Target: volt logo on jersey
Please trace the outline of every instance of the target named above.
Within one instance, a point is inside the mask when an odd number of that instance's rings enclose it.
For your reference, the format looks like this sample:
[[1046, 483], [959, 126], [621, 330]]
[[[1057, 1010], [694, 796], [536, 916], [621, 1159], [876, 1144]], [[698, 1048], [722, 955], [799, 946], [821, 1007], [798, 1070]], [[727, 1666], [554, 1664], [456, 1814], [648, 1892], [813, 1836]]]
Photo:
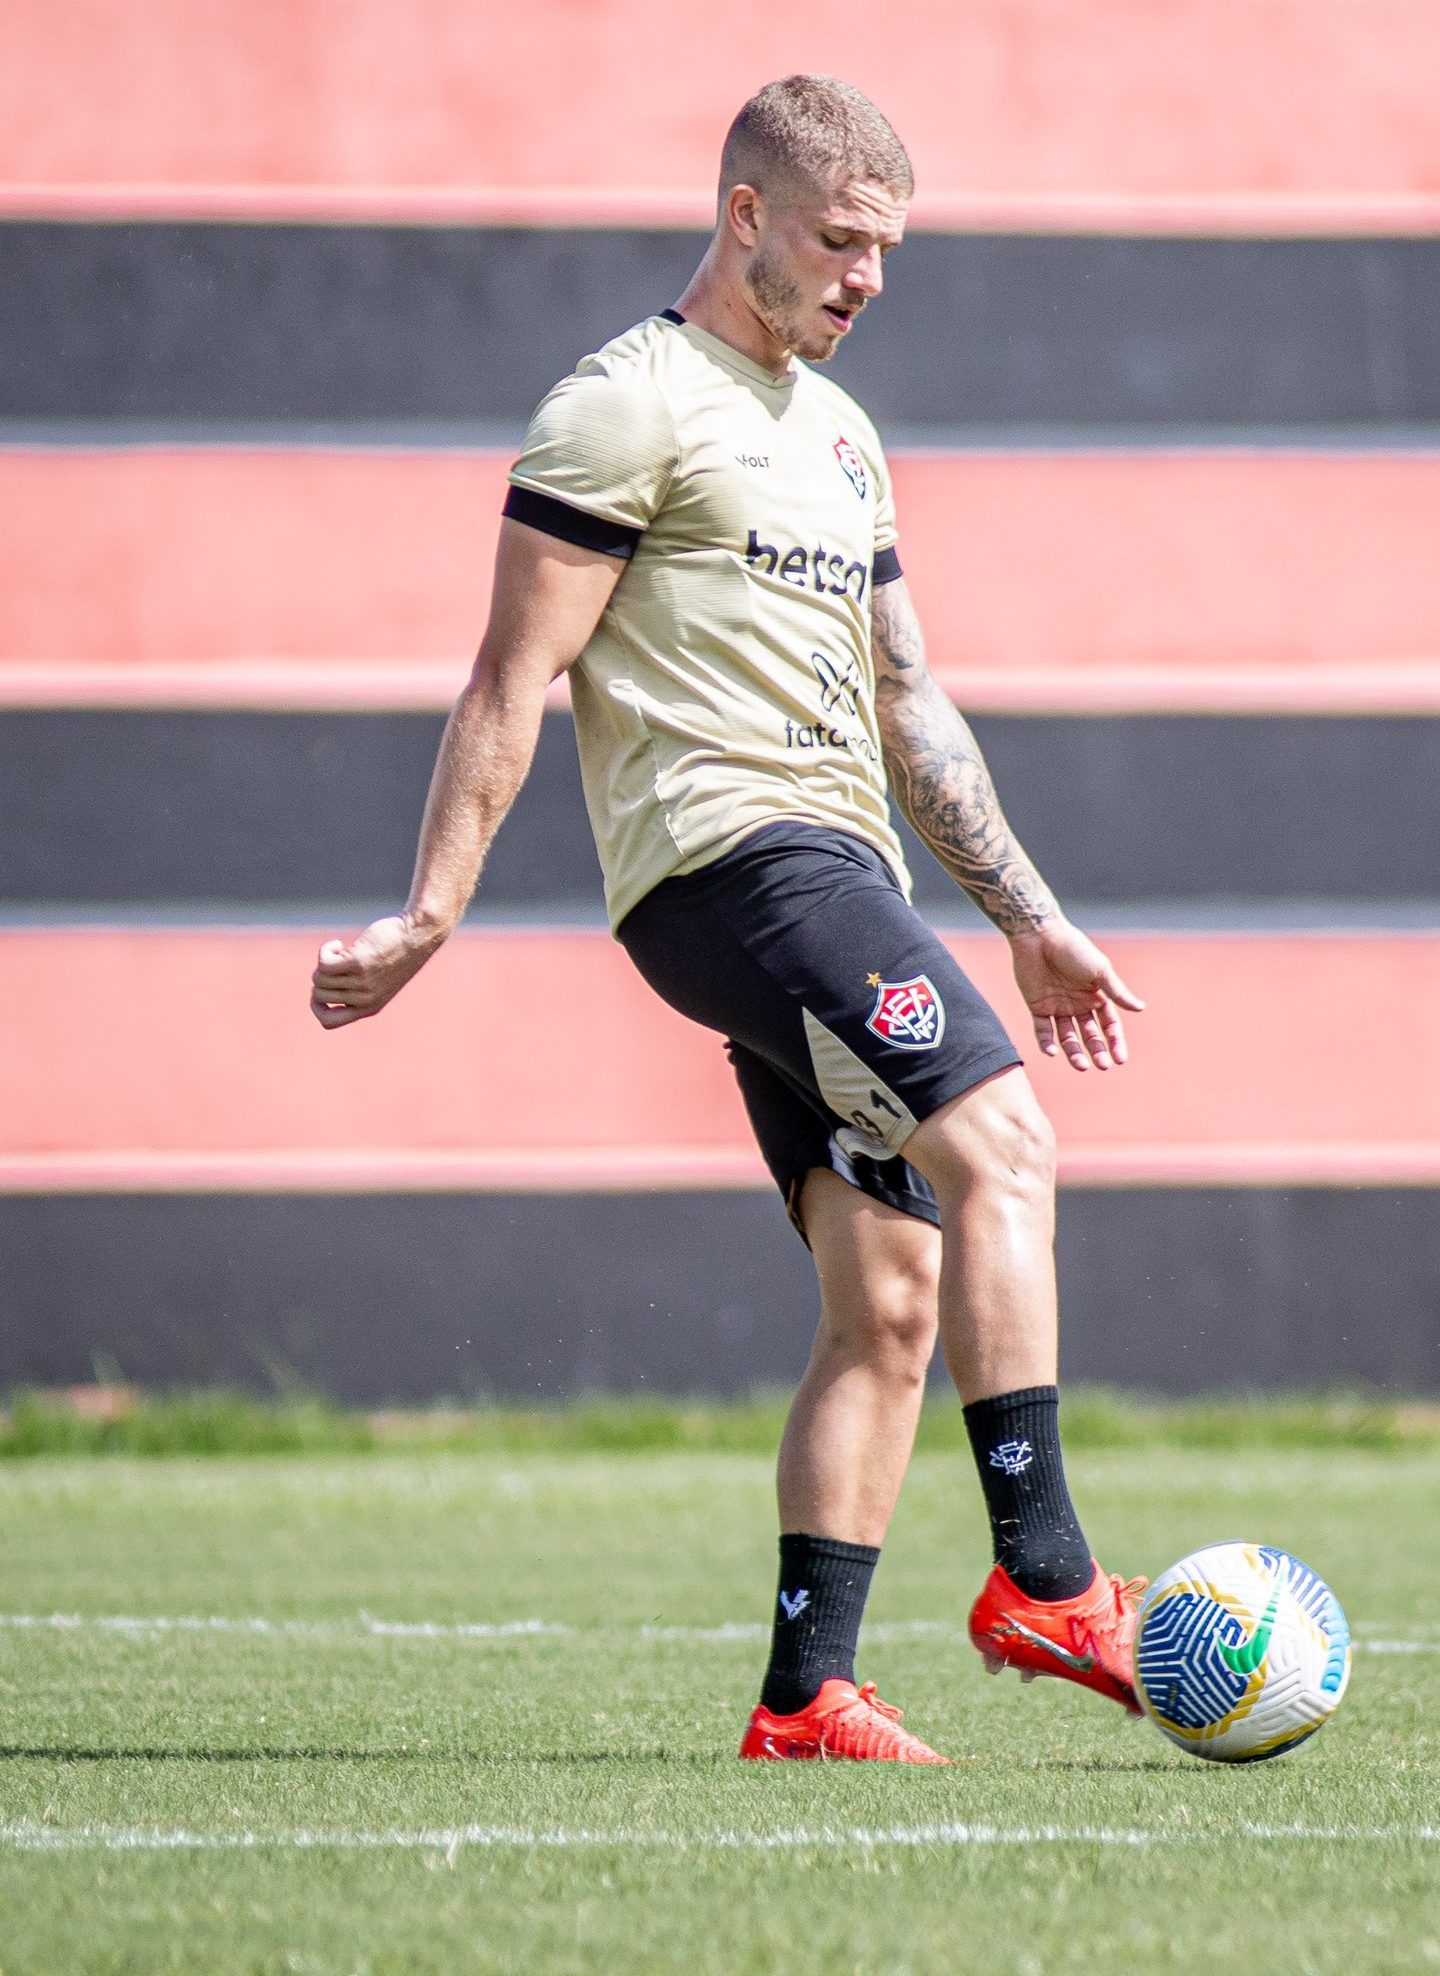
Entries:
[[866, 1027], [884, 1041], [898, 1048], [917, 1051], [935, 1049], [942, 1040], [945, 1029], [944, 1006], [927, 975], [922, 974], [894, 984], [871, 975], [868, 983], [877, 990], [875, 1004], [866, 1021]]
[[838, 461], [859, 498], [864, 502], [868, 493], [868, 478], [863, 460], [858, 450], [849, 439], [842, 434], [834, 441], [834, 451]]

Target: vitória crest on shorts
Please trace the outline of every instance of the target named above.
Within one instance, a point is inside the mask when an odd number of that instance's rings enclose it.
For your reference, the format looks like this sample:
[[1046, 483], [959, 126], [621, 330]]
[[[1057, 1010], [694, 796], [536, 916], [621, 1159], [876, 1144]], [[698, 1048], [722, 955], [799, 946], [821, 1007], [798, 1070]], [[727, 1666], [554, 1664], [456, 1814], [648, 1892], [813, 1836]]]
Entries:
[[870, 985], [876, 989], [875, 1004], [866, 1022], [867, 1027], [885, 1042], [902, 1049], [927, 1050], [937, 1047], [945, 1033], [945, 1007], [928, 976], [921, 974], [904, 981], [889, 983], [872, 976]]

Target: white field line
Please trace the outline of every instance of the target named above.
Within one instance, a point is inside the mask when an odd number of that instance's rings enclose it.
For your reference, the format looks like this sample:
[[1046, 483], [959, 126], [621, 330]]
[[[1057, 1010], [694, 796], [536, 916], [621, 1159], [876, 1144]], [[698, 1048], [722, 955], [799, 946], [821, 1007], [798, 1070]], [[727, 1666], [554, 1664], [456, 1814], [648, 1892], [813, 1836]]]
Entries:
[[1440, 1826], [1332, 1826], [1239, 1824], [1233, 1827], [1175, 1829], [1045, 1825], [1013, 1827], [947, 1822], [872, 1828], [823, 1825], [763, 1831], [741, 1829], [689, 1832], [634, 1828], [524, 1828], [470, 1824], [449, 1828], [370, 1831], [302, 1828], [269, 1832], [220, 1832], [100, 1825], [61, 1827], [24, 1821], [0, 1825], [0, 1850], [34, 1853], [120, 1852], [341, 1851], [411, 1850], [442, 1854], [452, 1866], [460, 1850], [523, 1851], [602, 1849], [689, 1852], [900, 1849], [1072, 1845], [1135, 1849], [1242, 1839], [1251, 1844], [1338, 1843], [1352, 1845], [1401, 1845], [1440, 1842]]
[[[578, 1627], [563, 1622], [529, 1619], [506, 1622], [407, 1622], [379, 1620], [368, 1615], [337, 1621], [276, 1620], [263, 1617], [82, 1615], [56, 1614], [0, 1614], [0, 1629], [108, 1632], [141, 1639], [177, 1633], [206, 1633], [327, 1640], [386, 1638], [429, 1640], [501, 1640], [550, 1636], [610, 1638], [618, 1635], [645, 1639], [703, 1641], [753, 1640], [768, 1637], [769, 1627], [757, 1622], [730, 1622], [709, 1627], [660, 1625]], [[944, 1621], [883, 1622], [866, 1629], [868, 1639], [883, 1641], [937, 1634], [963, 1636], [964, 1629]]]
[[565, 1624], [534, 1619], [494, 1623], [385, 1622], [363, 1615], [344, 1621], [273, 1620], [264, 1617], [80, 1615], [0, 1614], [0, 1628], [17, 1630], [102, 1631], [143, 1639], [177, 1633], [205, 1633], [310, 1639], [389, 1637], [411, 1638], [500, 1639], [552, 1635], [572, 1635], [578, 1630]]
[[[17, 1614], [0, 1614], [0, 1630], [76, 1632], [99, 1631], [142, 1640], [176, 1634], [210, 1634], [324, 1640], [375, 1639], [500, 1641], [530, 1638], [631, 1638], [685, 1641], [752, 1641], [768, 1637], [769, 1627], [757, 1622], [730, 1622], [708, 1627], [654, 1624], [583, 1627], [535, 1618], [504, 1622], [462, 1622], [386, 1621], [362, 1614], [350, 1619], [323, 1621], [270, 1619], [262, 1616]], [[863, 1635], [868, 1643], [881, 1644], [923, 1637], [968, 1638], [965, 1627], [953, 1622], [921, 1619], [867, 1624]], [[1352, 1641], [1356, 1652], [1383, 1655], [1440, 1654], [1440, 1638], [1389, 1639], [1361, 1637]]]

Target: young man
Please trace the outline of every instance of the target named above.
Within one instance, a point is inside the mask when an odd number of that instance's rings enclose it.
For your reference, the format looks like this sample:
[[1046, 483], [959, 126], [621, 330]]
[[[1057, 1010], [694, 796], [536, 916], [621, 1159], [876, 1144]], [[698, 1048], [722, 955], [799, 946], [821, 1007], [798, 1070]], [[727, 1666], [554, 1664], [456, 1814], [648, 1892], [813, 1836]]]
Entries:
[[328, 1029], [376, 1014], [460, 922], [487, 850], [530, 765], [549, 681], [568, 669], [585, 787], [616, 934], [648, 981], [678, 1010], [724, 1034], [757, 1138], [820, 1276], [821, 1324], [779, 1451], [781, 1572], [770, 1663], [741, 1755], [943, 1762], [853, 1677], [864, 1599], [906, 1468], [936, 1333], [963, 1402], [992, 1525], [996, 1563], [971, 1613], [971, 1636], [991, 1668], [1063, 1676], [1135, 1709], [1129, 1665], [1137, 1592], [1095, 1565], [1067, 1492], [1057, 1428], [1052, 1136], [1003, 1027], [909, 903], [909, 879], [887, 809], [887, 782], [928, 847], [1007, 937], [1041, 1052], [1104, 1070], [1125, 1060], [1121, 1010], [1142, 1007], [1098, 949], [1066, 919], [1007, 826], [971, 731], [932, 681], [900, 567], [889, 478], [876, 431], [850, 398], [816, 373], [882, 287], [882, 259], [901, 242], [912, 172], [896, 133], [861, 93], [828, 77], [794, 76], [766, 87], [740, 111], [723, 148], [718, 227], [679, 304], [619, 336], [553, 389], [535, 414], [510, 479], [488, 630], [440, 748], [406, 910], [320, 952], [311, 1006]]

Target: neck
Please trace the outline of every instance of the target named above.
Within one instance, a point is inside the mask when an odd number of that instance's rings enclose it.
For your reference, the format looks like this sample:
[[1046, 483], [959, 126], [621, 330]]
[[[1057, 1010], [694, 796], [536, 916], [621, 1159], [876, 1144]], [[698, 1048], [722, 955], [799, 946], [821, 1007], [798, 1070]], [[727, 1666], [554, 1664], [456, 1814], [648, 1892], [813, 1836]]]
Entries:
[[718, 266], [713, 244], [675, 306], [685, 319], [778, 377], [788, 371], [791, 353], [757, 315], [743, 280]]

